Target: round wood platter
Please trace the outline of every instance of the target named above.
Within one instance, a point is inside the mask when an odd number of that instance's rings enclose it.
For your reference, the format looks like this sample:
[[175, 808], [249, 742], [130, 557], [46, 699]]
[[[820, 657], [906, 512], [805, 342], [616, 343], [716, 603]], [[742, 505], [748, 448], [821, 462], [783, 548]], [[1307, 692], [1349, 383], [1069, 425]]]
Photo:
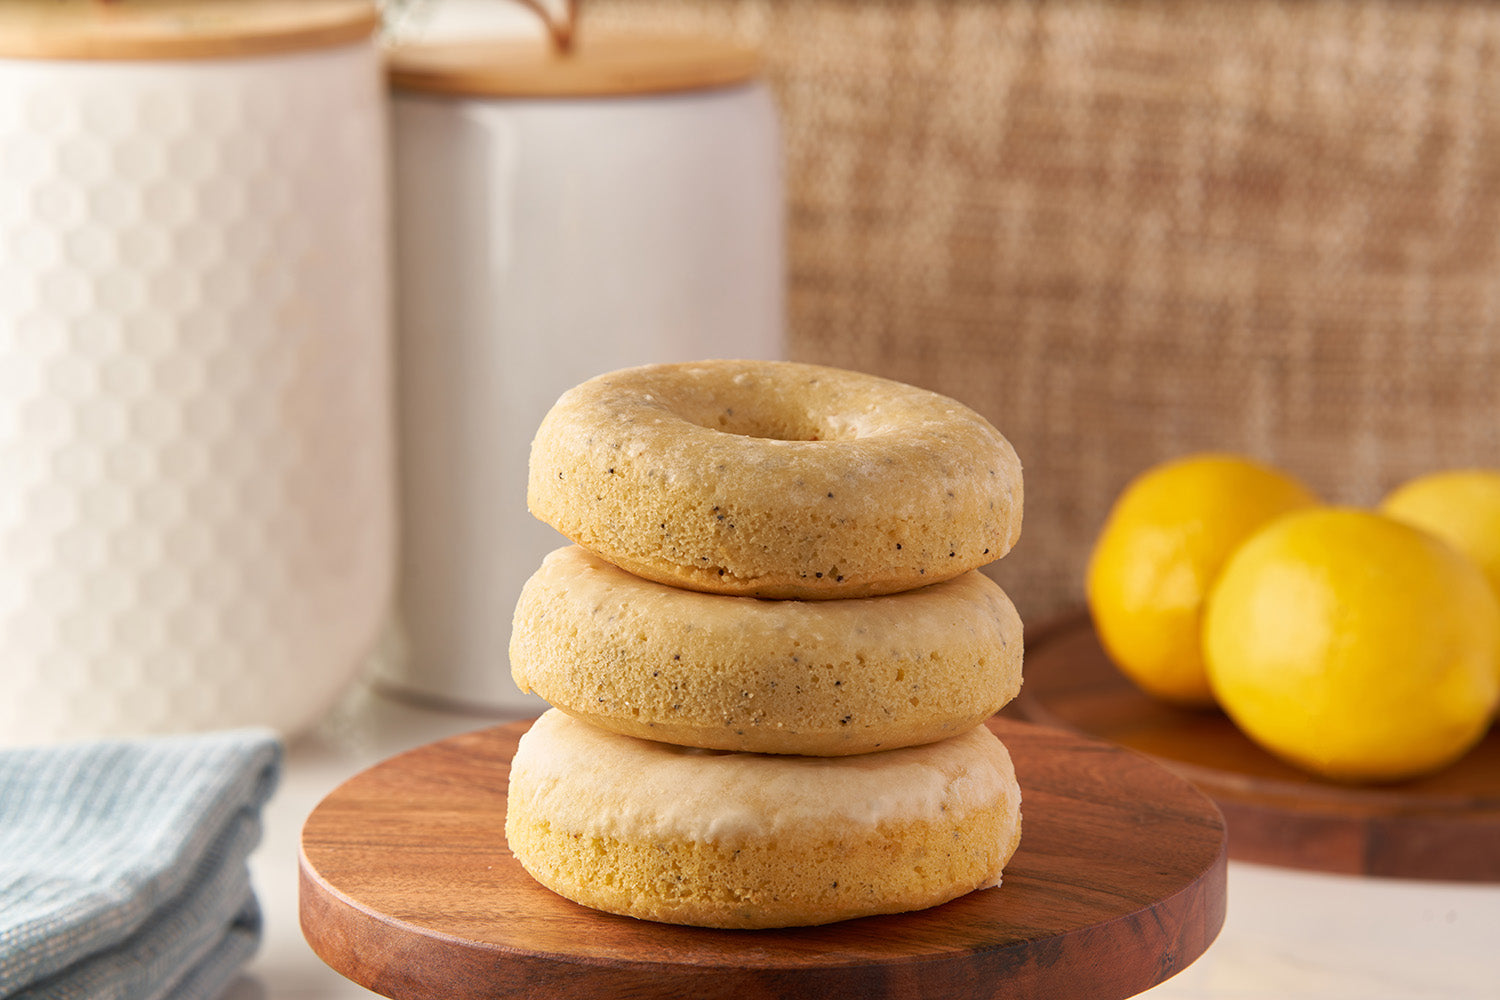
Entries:
[[1425, 778], [1389, 785], [1343, 785], [1318, 779], [1276, 759], [1246, 738], [1221, 711], [1180, 709], [1144, 695], [1114, 667], [1101, 646], [1086, 615], [1054, 625], [1028, 644], [1024, 687], [1013, 712], [1031, 721], [1064, 728], [1139, 751], [1188, 779], [1217, 802], [1227, 821], [1231, 858], [1291, 868], [1403, 878], [1500, 882], [1500, 729], [1492, 729], [1483, 742], [1453, 766]]
[[1024, 838], [1004, 874], [1004, 884], [925, 911], [786, 930], [729, 931], [673, 926], [606, 914], [574, 904], [535, 883], [508, 852], [503, 833], [508, 766], [526, 723], [511, 723], [434, 743], [386, 761], [342, 784], [311, 812], [302, 832], [300, 910], [303, 933], [316, 953], [342, 975], [386, 997], [459, 999], [484, 997], [617, 998], [680, 997], [733, 1000], [822, 995], [870, 998], [1019, 998], [1086, 996], [1100, 1000], [1133, 996], [1183, 969], [1209, 947], [1225, 919], [1225, 829], [1216, 807], [1189, 783], [1136, 754], [1073, 734], [1000, 718], [990, 725], [1011, 750], [1023, 793]]

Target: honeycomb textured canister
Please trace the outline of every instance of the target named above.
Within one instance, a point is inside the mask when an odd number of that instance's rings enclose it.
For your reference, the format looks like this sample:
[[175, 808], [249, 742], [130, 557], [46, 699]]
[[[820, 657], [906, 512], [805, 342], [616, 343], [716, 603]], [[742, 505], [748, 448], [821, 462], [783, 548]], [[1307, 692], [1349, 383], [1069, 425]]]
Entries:
[[385, 620], [394, 561], [388, 286], [387, 132], [379, 61], [372, 42], [304, 52], [213, 60], [118, 62], [0, 60], [0, 643], [0, 744], [260, 724], [294, 735], [321, 715], [355, 675]]

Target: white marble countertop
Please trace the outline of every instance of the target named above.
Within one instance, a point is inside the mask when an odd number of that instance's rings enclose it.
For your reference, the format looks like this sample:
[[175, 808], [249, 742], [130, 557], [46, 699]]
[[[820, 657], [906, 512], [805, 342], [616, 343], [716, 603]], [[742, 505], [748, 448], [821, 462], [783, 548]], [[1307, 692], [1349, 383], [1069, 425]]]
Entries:
[[[1317, 1000], [1500, 1000], [1500, 884], [1472, 885], [1318, 875], [1231, 862], [1227, 921], [1217, 941], [1199, 961], [1144, 995], [1157, 1000], [1247, 1000], [1254, 998]], [[298, 925], [296, 863], [300, 825], [320, 799], [349, 776], [397, 752], [456, 733], [496, 723], [497, 717], [423, 709], [362, 689], [354, 693], [318, 729], [290, 746], [282, 786], [266, 810], [266, 836], [251, 865], [266, 917], [266, 936], [260, 953], [225, 1000], [342, 1000], [375, 996], [327, 968], [304, 942]]]

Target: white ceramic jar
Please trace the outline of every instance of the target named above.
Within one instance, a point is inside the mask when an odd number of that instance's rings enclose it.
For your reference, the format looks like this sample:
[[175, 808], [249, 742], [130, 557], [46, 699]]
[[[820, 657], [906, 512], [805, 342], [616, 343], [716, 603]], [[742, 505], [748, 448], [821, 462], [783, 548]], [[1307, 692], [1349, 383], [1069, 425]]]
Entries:
[[557, 56], [539, 42], [434, 44], [397, 50], [393, 60], [398, 256], [398, 331], [403, 557], [399, 585], [407, 654], [382, 666], [387, 686], [432, 700], [505, 712], [539, 707], [511, 682], [507, 654], [513, 609], [523, 583], [563, 538], [528, 514], [524, 490], [530, 441], [544, 414], [561, 392], [595, 374], [633, 364], [714, 357], [775, 358], [783, 352], [784, 298], [783, 200], [777, 116], [753, 53], [699, 40], [594, 39], [585, 33], [572, 56]]
[[51, 0], [7, 4], [0, 12], [0, 666], [0, 744], [258, 724], [296, 735], [323, 714], [360, 669], [387, 615], [394, 563], [386, 95], [373, 7], [357, 0], [174, 0], [140, 5]]

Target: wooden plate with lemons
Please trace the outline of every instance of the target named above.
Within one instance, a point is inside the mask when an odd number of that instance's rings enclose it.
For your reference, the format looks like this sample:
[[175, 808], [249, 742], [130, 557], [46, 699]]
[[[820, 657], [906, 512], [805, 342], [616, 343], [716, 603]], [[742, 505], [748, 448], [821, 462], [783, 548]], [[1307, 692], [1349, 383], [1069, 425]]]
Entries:
[[1096, 540], [1086, 579], [1088, 613], [1029, 638], [1020, 714], [1140, 750], [1177, 770], [1215, 798], [1228, 821], [1231, 857], [1329, 871], [1423, 878], [1500, 881], [1500, 734], [1494, 727], [1500, 681], [1500, 470], [1464, 470], [1423, 477], [1396, 490], [1377, 510], [1328, 505], [1283, 471], [1234, 455], [1203, 453], [1148, 468], [1122, 492]]

